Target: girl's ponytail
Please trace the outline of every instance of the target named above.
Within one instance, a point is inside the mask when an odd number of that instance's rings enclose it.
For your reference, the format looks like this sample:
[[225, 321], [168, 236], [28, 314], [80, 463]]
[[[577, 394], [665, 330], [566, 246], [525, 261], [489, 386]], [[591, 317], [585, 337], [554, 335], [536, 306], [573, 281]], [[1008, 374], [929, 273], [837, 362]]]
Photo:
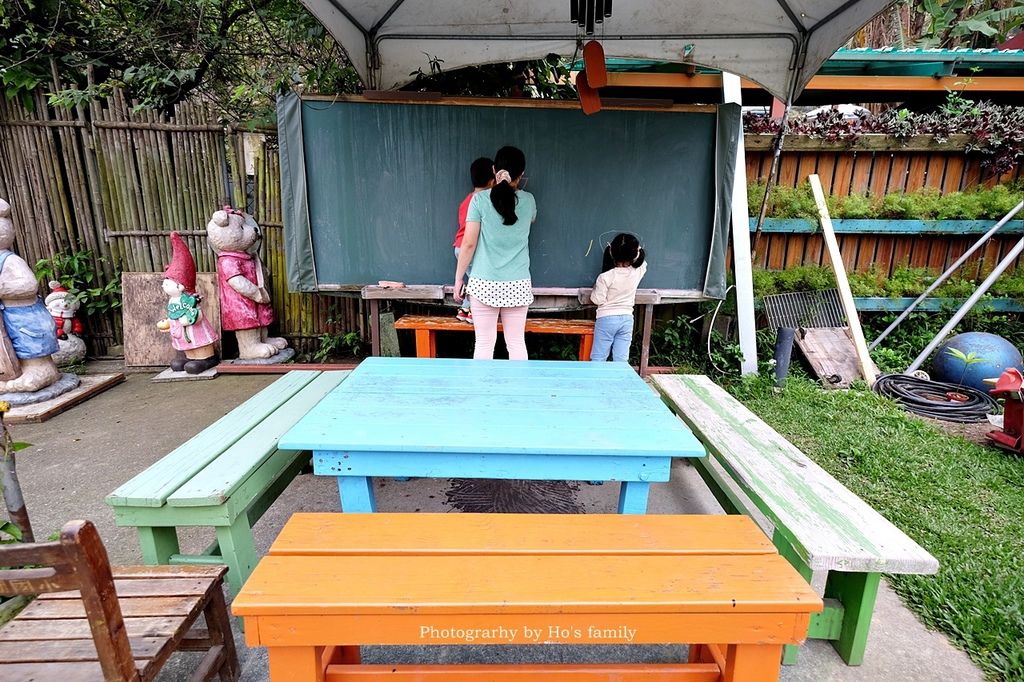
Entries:
[[495, 156], [494, 163], [496, 183], [490, 191], [490, 199], [496, 211], [502, 216], [504, 225], [514, 225], [518, 219], [515, 210], [517, 200], [515, 191], [511, 183], [519, 179], [525, 169], [525, 154], [517, 148], [510, 146], [505, 146], [498, 150]]

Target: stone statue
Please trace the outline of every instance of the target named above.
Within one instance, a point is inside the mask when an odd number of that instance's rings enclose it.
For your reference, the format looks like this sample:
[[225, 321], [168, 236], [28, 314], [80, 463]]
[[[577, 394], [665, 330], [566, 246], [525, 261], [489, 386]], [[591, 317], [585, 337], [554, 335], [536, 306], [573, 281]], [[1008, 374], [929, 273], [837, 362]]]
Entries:
[[224, 330], [236, 332], [240, 359], [266, 363], [282, 362], [294, 356], [294, 349], [287, 348], [287, 340], [268, 336], [267, 327], [274, 319], [263, 268], [258, 252], [262, 237], [260, 229], [251, 216], [227, 206], [214, 213], [207, 227], [208, 242], [217, 256], [218, 285], [221, 307], [221, 323]]
[[[52, 317], [38, 294], [38, 283], [32, 269], [25, 260], [10, 250], [15, 240], [11, 206], [0, 198], [0, 305], [6, 335], [21, 368], [13, 378], [0, 382], [0, 398], [16, 405], [41, 401], [78, 386], [78, 378], [73, 375], [62, 375], [51, 357], [58, 349], [57, 331]], [[59, 390], [41, 392], [60, 381], [62, 385]]]
[[74, 297], [69, 297], [68, 290], [57, 281], [52, 281], [48, 283], [51, 291], [44, 299], [44, 303], [55, 323], [59, 350], [51, 356], [58, 366], [71, 365], [82, 361], [86, 354], [86, 346], [81, 336], [83, 332], [83, 326], [77, 315], [81, 303]]
[[156, 324], [159, 330], [169, 333], [172, 345], [178, 353], [170, 366], [173, 371], [184, 371], [189, 374], [199, 374], [217, 365], [219, 361], [216, 353], [215, 344], [219, 336], [201, 310], [201, 298], [196, 292], [196, 266], [190, 251], [178, 232], [171, 232], [172, 260], [165, 270], [162, 286], [164, 293], [168, 296], [167, 317]]

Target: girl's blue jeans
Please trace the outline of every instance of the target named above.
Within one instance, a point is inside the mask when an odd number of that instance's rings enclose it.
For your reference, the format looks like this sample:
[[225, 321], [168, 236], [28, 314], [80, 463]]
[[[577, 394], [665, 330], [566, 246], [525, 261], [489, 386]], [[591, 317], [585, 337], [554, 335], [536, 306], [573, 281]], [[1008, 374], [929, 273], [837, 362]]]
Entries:
[[594, 339], [590, 360], [595, 361], [607, 361], [610, 352], [614, 362], [627, 362], [628, 358], [634, 323], [632, 314], [603, 316], [596, 319]]
[[[470, 300], [468, 295], [466, 295], [461, 306], [462, 309], [466, 311], [470, 311]], [[460, 254], [460, 248], [455, 246], [454, 250], [454, 254], [457, 262]], [[464, 281], [468, 281], [468, 277], [471, 270], [471, 265], [467, 270], [466, 276], [464, 277]]]

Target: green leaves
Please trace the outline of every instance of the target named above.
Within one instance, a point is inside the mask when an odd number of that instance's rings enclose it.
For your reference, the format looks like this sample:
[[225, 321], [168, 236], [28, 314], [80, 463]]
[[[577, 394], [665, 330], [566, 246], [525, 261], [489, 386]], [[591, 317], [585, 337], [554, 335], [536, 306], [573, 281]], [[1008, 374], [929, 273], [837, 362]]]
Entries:
[[23, 536], [20, 527], [9, 521], [0, 522], [0, 544], [8, 544], [21, 541]]
[[964, 363], [965, 367], [978, 363], [983, 362], [984, 358], [979, 356], [974, 350], [966, 354], [955, 348], [947, 348], [946, 353], [952, 357], [959, 360]]

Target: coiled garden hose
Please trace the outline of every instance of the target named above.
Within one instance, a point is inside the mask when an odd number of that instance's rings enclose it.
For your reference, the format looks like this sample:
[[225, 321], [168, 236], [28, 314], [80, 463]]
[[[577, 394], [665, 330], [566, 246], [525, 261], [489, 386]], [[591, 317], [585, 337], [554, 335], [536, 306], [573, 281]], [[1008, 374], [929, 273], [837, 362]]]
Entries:
[[997, 412], [998, 403], [988, 394], [969, 387], [928, 380], [913, 376], [901, 374], [889, 374], [878, 377], [872, 389], [880, 395], [890, 398], [912, 413], [941, 420], [962, 423], [985, 422], [988, 414]]

